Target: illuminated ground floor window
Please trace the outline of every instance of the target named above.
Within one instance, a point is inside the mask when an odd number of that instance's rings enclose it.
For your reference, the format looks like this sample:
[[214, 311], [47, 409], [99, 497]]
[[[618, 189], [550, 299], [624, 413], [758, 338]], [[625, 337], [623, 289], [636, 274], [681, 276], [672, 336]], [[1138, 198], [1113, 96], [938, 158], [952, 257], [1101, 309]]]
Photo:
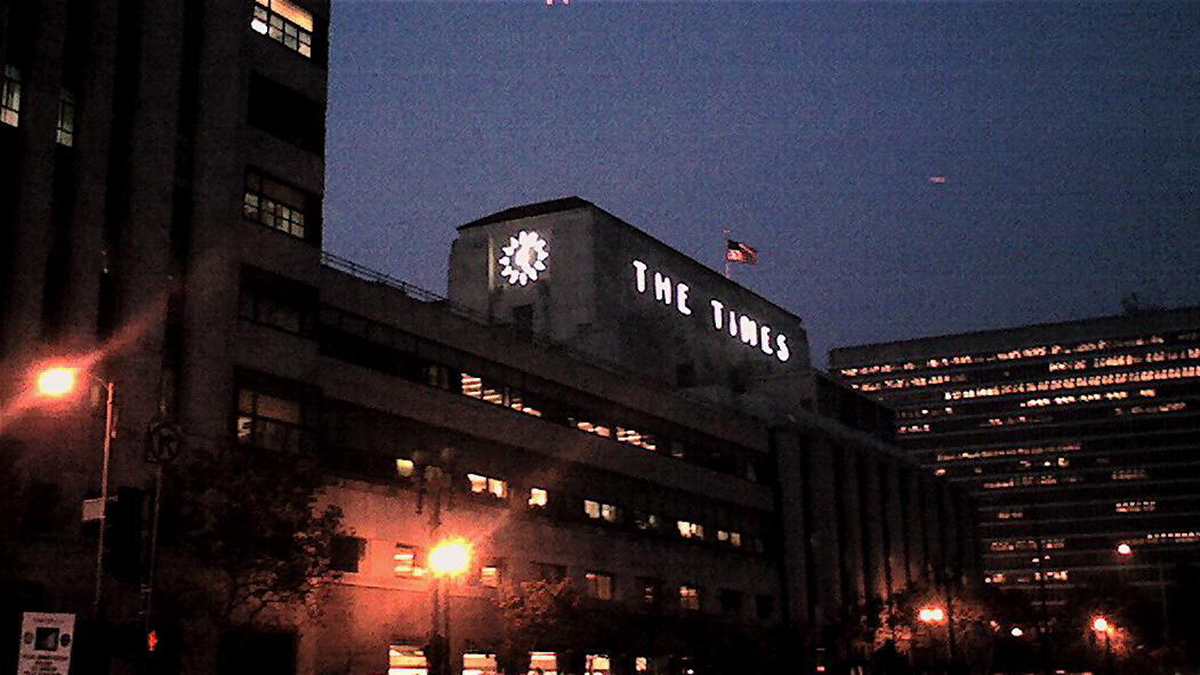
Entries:
[[531, 652], [530, 667], [530, 675], [558, 675], [557, 657], [555, 652]]
[[495, 654], [475, 652], [468, 652], [463, 654], [463, 666], [462, 675], [497, 675], [498, 671]]
[[408, 645], [392, 645], [389, 649], [389, 664], [388, 675], [429, 675], [427, 662], [424, 653], [419, 647]]
[[609, 675], [611, 666], [609, 657], [607, 655], [589, 654], [586, 657], [586, 673], [589, 675]]

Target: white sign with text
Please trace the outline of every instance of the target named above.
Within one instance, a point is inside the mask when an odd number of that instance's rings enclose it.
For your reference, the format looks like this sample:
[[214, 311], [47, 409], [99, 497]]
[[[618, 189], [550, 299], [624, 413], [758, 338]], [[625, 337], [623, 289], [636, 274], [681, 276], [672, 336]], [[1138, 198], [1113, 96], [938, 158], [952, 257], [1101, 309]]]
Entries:
[[25, 612], [23, 615], [17, 671], [18, 675], [67, 675], [70, 668], [71, 652], [74, 641], [75, 614], [65, 613], [51, 613]]
[[[723, 332], [749, 346], [758, 348], [763, 354], [777, 358], [781, 362], [788, 361], [791, 354], [786, 335], [775, 331], [768, 325], [736, 310], [721, 300], [714, 298], [709, 300], [711, 324], [715, 330]], [[675, 280], [658, 271], [651, 271], [646, 263], [639, 260], [633, 260], [636, 288], [639, 293], [646, 294], [652, 287], [655, 300], [676, 309], [679, 314], [685, 316], [693, 316], [691, 289], [688, 284]]]

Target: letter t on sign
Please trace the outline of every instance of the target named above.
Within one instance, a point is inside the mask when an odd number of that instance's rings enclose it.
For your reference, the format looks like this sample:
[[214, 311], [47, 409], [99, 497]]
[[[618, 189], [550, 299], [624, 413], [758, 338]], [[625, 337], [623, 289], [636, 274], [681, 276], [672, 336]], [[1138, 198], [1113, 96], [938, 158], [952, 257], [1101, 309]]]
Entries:
[[636, 283], [638, 292], [643, 293], [646, 291], [647, 285], [646, 275], [647, 265], [641, 261], [635, 260], [632, 263], [636, 272]]

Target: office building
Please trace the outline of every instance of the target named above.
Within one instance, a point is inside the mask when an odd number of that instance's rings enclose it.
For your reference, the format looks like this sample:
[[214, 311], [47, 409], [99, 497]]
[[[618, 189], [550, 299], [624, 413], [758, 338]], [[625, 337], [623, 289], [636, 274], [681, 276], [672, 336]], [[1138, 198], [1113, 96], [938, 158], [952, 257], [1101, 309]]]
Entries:
[[1157, 598], [1177, 563], [1195, 562], [1200, 545], [1200, 464], [1195, 457], [1200, 448], [1200, 309], [1184, 308], [841, 348], [830, 352], [830, 371], [846, 384], [895, 410], [897, 443], [929, 472], [969, 489], [976, 499], [986, 583], [1038, 593], [1047, 586], [1049, 602], [1121, 584], [1144, 588]]

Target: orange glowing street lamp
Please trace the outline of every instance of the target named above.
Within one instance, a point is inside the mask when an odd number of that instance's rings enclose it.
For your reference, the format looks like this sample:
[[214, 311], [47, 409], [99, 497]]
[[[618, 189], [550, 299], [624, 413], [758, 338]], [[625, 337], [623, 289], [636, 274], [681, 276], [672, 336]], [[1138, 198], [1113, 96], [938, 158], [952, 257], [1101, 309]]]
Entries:
[[[101, 599], [103, 582], [103, 556], [105, 548], [105, 519], [109, 488], [109, 472], [111, 453], [111, 442], [115, 434], [114, 398], [115, 386], [113, 382], [88, 374], [88, 377], [103, 386], [106, 394], [106, 406], [105, 429], [102, 450], [99, 521], [100, 525], [96, 551], [94, 593], [92, 612], [93, 618], [98, 617]], [[81, 368], [69, 366], [52, 366], [39, 371], [35, 378], [35, 388], [38, 395], [51, 398], [62, 398], [75, 391]]]
[[1112, 627], [1105, 617], [1100, 616], [1093, 619], [1092, 625], [1093, 631], [1104, 633], [1108, 633], [1112, 631]]
[[440, 541], [429, 553], [429, 566], [434, 575], [440, 577], [446, 576], [453, 577], [459, 576], [466, 572], [470, 566], [471, 548], [468, 542], [461, 538], [453, 538]]
[[36, 380], [36, 389], [40, 395], [53, 398], [59, 398], [74, 392], [79, 368], [59, 366], [45, 369], [38, 373]]
[[945, 621], [945, 611], [939, 607], [924, 607], [919, 610], [918, 617], [921, 622], [929, 624], [939, 624]]

